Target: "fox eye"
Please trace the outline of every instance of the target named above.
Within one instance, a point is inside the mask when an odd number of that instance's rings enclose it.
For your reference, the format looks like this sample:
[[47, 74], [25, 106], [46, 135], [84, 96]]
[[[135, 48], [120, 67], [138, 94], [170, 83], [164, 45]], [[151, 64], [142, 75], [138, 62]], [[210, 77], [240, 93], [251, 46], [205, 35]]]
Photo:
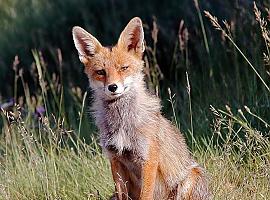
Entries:
[[103, 76], [107, 74], [106, 73], [104, 69], [100, 70], [96, 70], [96, 74]]
[[128, 69], [129, 66], [124, 66], [122, 67], [121, 68], [122, 72], [123, 71], [127, 69]]

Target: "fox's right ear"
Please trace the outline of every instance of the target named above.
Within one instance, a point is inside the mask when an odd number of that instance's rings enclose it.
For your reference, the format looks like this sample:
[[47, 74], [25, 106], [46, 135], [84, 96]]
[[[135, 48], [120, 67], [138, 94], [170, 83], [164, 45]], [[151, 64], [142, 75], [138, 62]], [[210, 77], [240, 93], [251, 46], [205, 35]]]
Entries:
[[141, 19], [138, 17], [134, 17], [134, 18], [130, 20], [130, 21], [120, 35], [118, 42], [118, 45], [124, 49], [128, 51], [132, 51], [133, 52], [140, 57], [141, 57], [145, 49], [144, 44], [144, 33]]
[[96, 38], [82, 28], [77, 26], [74, 26], [72, 30], [73, 38], [76, 49], [78, 50], [80, 61], [83, 63], [87, 62], [87, 58], [92, 57], [99, 51], [102, 46]]

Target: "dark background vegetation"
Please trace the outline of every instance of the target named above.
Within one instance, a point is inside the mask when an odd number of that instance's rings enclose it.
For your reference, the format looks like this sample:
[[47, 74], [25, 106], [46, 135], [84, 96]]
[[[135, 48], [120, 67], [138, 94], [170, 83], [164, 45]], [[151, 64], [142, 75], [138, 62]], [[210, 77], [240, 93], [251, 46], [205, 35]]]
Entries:
[[[24, 81], [29, 85], [31, 96], [35, 96], [40, 90], [35, 70], [32, 50], [36, 49], [42, 53], [47, 73], [59, 75], [62, 69], [65, 105], [65, 116], [70, 126], [74, 128], [77, 123], [77, 113], [80, 109], [69, 89], [78, 87], [85, 91], [88, 87], [87, 79], [83, 72], [83, 68], [79, 61], [72, 39], [71, 30], [74, 25], [78, 25], [84, 28], [95, 36], [105, 45], [115, 44], [122, 29], [132, 17], [137, 16], [142, 18], [144, 25], [146, 44], [152, 48], [157, 48], [153, 56], [149, 50], [145, 56], [152, 67], [158, 64], [164, 77], [159, 74], [153, 75], [158, 81], [157, 85], [161, 91], [160, 95], [163, 100], [164, 110], [167, 116], [172, 116], [167, 90], [168, 86], [176, 94], [175, 101], [177, 117], [183, 130], [190, 130], [190, 114], [187, 87], [186, 70], [189, 74], [189, 79], [191, 86], [191, 97], [195, 135], [204, 135], [209, 133], [212, 118], [209, 109], [210, 105], [222, 107], [228, 105], [236, 110], [246, 105], [264, 117], [269, 118], [270, 110], [269, 95], [254, 73], [233, 46], [219, 32], [215, 31], [208, 20], [203, 14], [203, 10], [207, 10], [220, 19], [226, 19], [231, 26], [232, 37], [269, 85], [269, 76], [266, 72], [267, 68], [264, 64], [262, 53], [265, 49], [264, 42], [259, 32], [259, 28], [253, 13], [253, 2], [249, 0], [203, 0], [199, 1], [200, 10], [197, 9], [193, 0], [125, 0], [50, 0], [6, 0], [0, 2], [0, 98], [0, 104], [15, 96], [24, 96], [23, 86], [19, 78], [17, 94], [14, 96], [14, 71], [12, 67], [14, 58], [17, 54], [20, 62], [16, 67], [23, 70]], [[188, 31], [188, 41], [182, 50], [179, 46], [179, 25], [181, 20], [185, 21], [184, 26]], [[155, 21], [159, 31], [156, 45], [151, 35], [153, 28], [153, 21]], [[258, 7], [264, 11], [263, 7], [270, 7], [269, 1], [257, 1]], [[204, 38], [202, 26], [205, 26], [206, 34], [206, 41]], [[199, 11], [202, 16], [203, 24], [199, 21]], [[62, 59], [59, 64], [59, 50], [61, 51]], [[85, 130], [89, 127], [84, 123]], [[52, 104], [49, 109], [55, 109]], [[258, 122], [257, 127], [263, 126]], [[90, 119], [85, 117], [86, 122]]]

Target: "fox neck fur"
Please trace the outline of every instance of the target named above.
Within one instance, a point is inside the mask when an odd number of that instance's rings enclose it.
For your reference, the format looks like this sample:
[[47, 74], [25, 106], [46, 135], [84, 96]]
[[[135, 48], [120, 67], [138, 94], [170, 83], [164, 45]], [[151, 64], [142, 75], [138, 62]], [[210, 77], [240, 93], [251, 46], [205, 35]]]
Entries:
[[160, 114], [160, 103], [158, 98], [148, 92], [145, 85], [142, 72], [141, 72], [134, 77], [133, 86], [129, 91], [119, 98], [110, 100], [104, 98], [96, 92], [92, 109], [93, 109], [96, 122], [100, 131], [100, 139], [101, 145], [104, 149], [113, 148], [120, 156], [125, 151], [130, 151], [139, 155], [142, 159], [146, 156], [144, 152], [139, 152], [147, 146], [145, 137], [148, 137], [140, 132], [140, 127], [150, 126], [155, 122], [157, 122]]

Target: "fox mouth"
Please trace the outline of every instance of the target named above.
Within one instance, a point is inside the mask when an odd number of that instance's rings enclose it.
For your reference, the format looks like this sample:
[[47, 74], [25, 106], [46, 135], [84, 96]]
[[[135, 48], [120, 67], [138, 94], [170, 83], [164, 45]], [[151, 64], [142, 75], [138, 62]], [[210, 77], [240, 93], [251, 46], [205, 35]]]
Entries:
[[125, 86], [123, 91], [118, 93], [119, 92], [110, 93], [112, 94], [106, 96], [113, 97], [120, 97], [121, 96], [127, 91], [128, 87], [129, 86]]
[[113, 93], [110, 95], [114, 96], [121, 95], [123, 93]]

